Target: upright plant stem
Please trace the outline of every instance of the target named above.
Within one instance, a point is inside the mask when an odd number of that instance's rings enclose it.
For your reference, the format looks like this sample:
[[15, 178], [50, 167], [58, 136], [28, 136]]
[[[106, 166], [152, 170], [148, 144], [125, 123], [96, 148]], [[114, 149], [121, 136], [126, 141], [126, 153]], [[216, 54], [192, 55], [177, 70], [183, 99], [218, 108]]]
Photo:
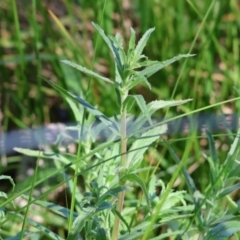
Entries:
[[[127, 155], [125, 154], [123, 154], [127, 152], [127, 145], [126, 126], [126, 117], [127, 113], [125, 108], [121, 112], [121, 144], [120, 148], [121, 158], [121, 171], [119, 175], [119, 180], [121, 181], [121, 177], [122, 177], [125, 171], [126, 165]], [[117, 240], [118, 238], [120, 223], [120, 219], [116, 215], [113, 229], [112, 238], [113, 240]], [[121, 214], [123, 208], [125, 193], [125, 191], [121, 191], [118, 196], [117, 211]], [[122, 105], [123, 107], [123, 102], [125, 99], [125, 97], [123, 97], [122, 100]], [[120, 182], [120, 185], [124, 185], [124, 183], [125, 182]]]

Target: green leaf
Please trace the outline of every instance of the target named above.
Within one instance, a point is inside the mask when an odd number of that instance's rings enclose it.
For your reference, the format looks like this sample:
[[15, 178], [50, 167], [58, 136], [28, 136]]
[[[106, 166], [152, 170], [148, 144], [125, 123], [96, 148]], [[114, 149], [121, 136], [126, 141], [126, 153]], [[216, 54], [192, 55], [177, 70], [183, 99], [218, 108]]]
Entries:
[[[46, 152], [35, 150], [19, 148], [14, 148], [14, 151], [18, 152], [25, 155], [34, 157], [38, 158], [55, 159], [61, 162], [66, 165], [71, 164], [75, 159], [76, 161], [76, 157], [75, 155], [67, 154], [61, 154], [53, 152]], [[75, 169], [74, 165], [70, 165], [71, 168], [74, 169]]]
[[110, 129], [117, 135], [119, 135], [119, 131], [118, 128], [117, 123], [114, 122], [107, 117], [101, 112], [94, 107], [86, 101], [83, 99], [73, 94], [62, 88], [58, 85], [44, 78], [42, 78], [46, 81], [53, 87], [61, 93], [65, 95], [66, 97], [70, 98], [76, 102], [80, 103], [81, 105], [87, 109], [87, 111], [88, 111], [101, 121]]
[[135, 99], [135, 100], [137, 103], [144, 116], [146, 117], [150, 125], [152, 125], [151, 115], [150, 114], [148, 108], [148, 106], [147, 106], [145, 101], [142, 95], [130, 95], [125, 99], [127, 100], [125, 100], [127, 104], [131, 103], [131, 98]]
[[155, 29], [156, 28], [152, 28], [148, 30], [147, 30], [138, 43], [134, 51], [134, 62], [137, 62], [141, 57], [142, 52], [144, 48], [145, 47], [148, 40], [151, 34]]
[[112, 209], [113, 208], [113, 204], [112, 206], [111, 202], [105, 202], [107, 201], [103, 202], [102, 202], [98, 205], [96, 210], [97, 212], [106, 210], [107, 209]]
[[138, 68], [145, 67], [152, 65], [156, 63], [158, 63], [158, 61], [154, 61], [148, 60], [147, 61], [139, 62], [135, 63], [132, 67], [134, 69]]
[[97, 29], [99, 33], [102, 37], [103, 39], [107, 44], [109, 48], [112, 52], [115, 58], [117, 58], [115, 54], [115, 52], [112, 46], [112, 44], [110, 40], [105, 34], [103, 29], [97, 24], [92, 22], [92, 25]]
[[82, 112], [80, 108], [77, 108], [79, 107], [75, 104], [77, 103], [70, 98], [66, 98], [66, 100], [68, 103], [70, 107], [72, 112], [73, 112], [75, 118], [78, 123], [81, 123], [82, 119], [82, 118], [83, 110]]
[[146, 76], [144, 77], [149, 77], [158, 71], [165, 67], [182, 58], [184, 58], [194, 56], [194, 54], [181, 54], [177, 56], [176, 56], [171, 59], [161, 62], [158, 62], [150, 66], [145, 68], [144, 70], [140, 71], [140, 74]]
[[171, 100], [167, 101], [163, 100], [156, 100], [151, 102], [147, 104], [147, 106], [151, 115], [157, 111], [157, 110], [168, 107], [176, 106], [181, 105], [187, 102], [192, 101], [192, 99], [187, 99], [185, 100]]
[[[36, 235], [36, 239], [40, 238], [39, 237], [38, 234], [39, 236], [38, 232], [36, 233], [37, 232], [33, 232], [26, 230], [23, 232], [23, 237], [25, 237], [29, 235], [31, 235], [31, 238], [27, 238], [30, 239], [34, 239], [34, 235]], [[6, 238], [4, 239], [7, 240], [17, 240], [21, 239], [21, 236], [22, 232], [17, 233], [15, 236], [14, 236]]]
[[107, 233], [105, 229], [103, 228], [98, 228], [94, 231], [96, 231], [96, 240], [108, 240], [107, 235]]
[[127, 174], [123, 176], [120, 180], [121, 181], [132, 181], [138, 183], [142, 190], [145, 196], [147, 204], [149, 210], [151, 210], [151, 204], [148, 193], [146, 186], [144, 182], [139, 176], [134, 173], [129, 173], [131, 174]]
[[[27, 219], [27, 223], [32, 226], [39, 230], [43, 233], [48, 236], [49, 239], [58, 240], [65, 240], [59, 236], [55, 233], [50, 230], [42, 225], [30, 219]], [[14, 218], [18, 217], [22, 219], [23, 221], [25, 217], [23, 215], [13, 212], [7, 212], [10, 214], [14, 216]]]
[[132, 53], [134, 51], [135, 47], [136, 36], [135, 31], [133, 28], [130, 28], [131, 35], [130, 36], [129, 44], [128, 49], [129, 53]]
[[131, 169], [132, 170], [136, 169], [141, 163], [144, 154], [148, 149], [150, 144], [151, 144], [159, 138], [159, 136], [167, 132], [167, 126], [166, 124], [154, 128], [150, 130], [143, 134], [142, 135], [142, 136], [133, 143], [129, 150], [129, 152], [127, 156], [127, 168]]
[[[186, 181], [188, 187], [192, 195], [197, 192], [197, 188], [191, 176], [188, 172], [184, 166], [182, 166], [182, 169], [181, 169]], [[177, 155], [172, 148], [168, 143], [166, 140], [165, 144], [169, 150], [169, 151], [177, 165], [181, 164], [181, 162]]]
[[227, 187], [222, 189], [217, 195], [219, 198], [223, 197], [233, 192], [234, 191], [238, 190], [240, 187], [240, 183], [239, 183], [237, 184], [236, 184], [232, 186]]
[[[172, 231], [172, 228], [171, 231], [166, 233], [160, 233], [162, 234], [158, 236], [150, 239], [150, 240], [154, 240], [169, 239], [177, 239], [177, 235], [178, 236], [180, 236], [184, 234], [185, 232], [185, 230], [180, 230]], [[186, 215], [188, 216], [185, 216], [185, 218], [189, 218], [191, 216]], [[182, 239], [184, 239], [183, 236]], [[169, 222], [171, 221], [170, 219]], [[176, 237], [174, 237], [175, 235]]]
[[118, 198], [118, 193], [120, 193], [120, 192], [128, 190], [128, 188], [124, 186], [122, 187], [113, 188], [109, 190], [102, 195], [100, 197], [97, 202], [97, 204], [98, 204], [108, 199], [113, 197]]
[[208, 234], [207, 233], [206, 239], [217, 240], [224, 240], [231, 236], [235, 233], [239, 231], [240, 231], [240, 226], [239, 221], [229, 221], [227, 222], [223, 222], [212, 228]]
[[74, 221], [72, 227], [68, 236], [66, 240], [75, 240], [80, 231], [82, 230], [85, 225], [87, 220], [95, 213], [95, 208], [92, 208], [88, 207], [90, 208], [85, 208], [81, 215], [78, 216]]
[[103, 39], [106, 42], [114, 57], [115, 61], [116, 78], [115, 80], [119, 83], [123, 82], [122, 81], [123, 65], [121, 62], [118, 50], [114, 45], [112, 41], [109, 37], [106, 36], [102, 28], [98, 25], [92, 22], [92, 25], [96, 28]]
[[150, 90], [151, 88], [151, 86], [146, 77], [142, 74], [136, 71], [133, 71], [133, 73], [135, 76], [133, 80], [135, 81], [139, 79], [142, 81], [140, 82], [144, 82], [149, 88]]
[[[118, 240], [130, 240], [141, 239], [140, 237], [144, 234], [148, 227], [151, 223], [150, 221], [145, 221], [143, 222], [131, 229], [131, 232], [125, 234], [121, 236]], [[160, 224], [155, 224], [152, 226], [152, 230], [153, 230], [160, 226]]]
[[209, 144], [211, 157], [212, 160], [214, 165], [215, 166], [219, 164], [217, 153], [215, 147], [215, 145], [214, 140], [211, 134], [207, 129], [206, 132]]
[[240, 216], [238, 215], [239, 216], [233, 215], [227, 215], [223, 216], [217, 219], [213, 222], [210, 224], [213, 226], [215, 226], [223, 222], [227, 222], [231, 220], [232, 221], [240, 221]]
[[14, 191], [15, 185], [14, 180], [9, 176], [4, 175], [0, 175], [0, 180], [9, 180], [12, 185], [12, 191]]
[[135, 102], [135, 99], [133, 97], [129, 97], [129, 96], [124, 100], [124, 104], [123, 102], [124, 107], [128, 113], [130, 112]]
[[0, 198], [3, 198], [8, 199], [8, 195], [4, 192], [0, 191]]
[[[172, 213], [176, 211], [177, 210], [173, 208], [177, 206], [175, 205], [179, 205], [180, 203], [184, 203], [186, 206], [185, 202], [184, 197], [186, 193], [186, 191], [177, 191], [175, 192], [171, 192], [167, 197], [167, 198], [164, 203], [163, 207], [161, 209], [161, 213], [158, 213], [161, 215], [165, 210], [169, 210], [168, 213], [169, 213], [173, 212]], [[162, 198], [162, 195], [161, 196]]]
[[120, 220], [124, 223], [128, 230], [128, 232], [130, 232], [130, 228], [127, 222], [120, 213], [120, 212], [113, 208], [112, 211], [114, 214], [118, 216]]
[[66, 64], [74, 68], [75, 68], [80, 71], [91, 77], [95, 78], [95, 79], [107, 82], [113, 84], [113, 82], [109, 79], [98, 74], [80, 65], [70, 61], [66, 60], [61, 60], [61, 62]]
[[136, 62], [132, 62], [134, 61], [134, 51], [135, 47], [136, 35], [134, 29], [130, 28], [130, 32], [131, 32], [129, 43], [128, 50], [127, 60], [129, 61], [127, 61], [130, 67], [133, 68], [133, 66], [134, 66]]
[[131, 89], [140, 83], [144, 81], [143, 80], [139, 78], [135, 78], [132, 80], [128, 81], [126, 86], [126, 90], [130, 90]]
[[[118, 82], [115, 82], [115, 89], [117, 100], [118, 106], [121, 106], [121, 95], [119, 89], [120, 88], [118, 84], [116, 83]], [[119, 81], [120, 80], [115, 79], [117, 80], [115, 81]]]
[[240, 174], [240, 165], [235, 166], [230, 172], [229, 170], [229, 173], [227, 175], [228, 180], [229, 178], [233, 178], [237, 177], [237, 179]]
[[155, 174], [153, 174], [150, 179], [148, 186], [148, 192], [151, 200], [152, 200], [156, 197], [156, 193], [157, 179]]
[[[51, 202], [41, 201], [43, 200], [38, 200], [34, 199], [34, 202], [35, 204], [50, 210], [58, 215], [63, 217], [67, 219], [69, 218], [70, 214], [70, 210], [66, 208], [59, 205], [57, 205]], [[21, 196], [27, 200], [29, 200], [29, 197], [25, 195], [23, 195]], [[74, 212], [73, 215], [75, 219], [78, 215], [78, 213]], [[33, 201], [33, 198], [32, 199]]]
[[210, 169], [210, 178], [212, 186], [217, 187], [218, 184], [219, 186], [219, 183], [216, 183], [216, 181], [219, 176], [219, 164], [217, 155], [215, 147], [215, 144], [211, 134], [207, 129], [206, 132], [206, 133], [208, 140], [210, 151], [210, 157], [207, 157], [208, 163], [209, 161]]
[[117, 33], [115, 37], [108, 37], [111, 39], [114, 44], [112, 46], [115, 52], [116, 56], [118, 55], [119, 63], [120, 63], [122, 67], [123, 66], [127, 63], [127, 58], [123, 48], [122, 38], [120, 34]]
[[[114, 42], [111, 42], [113, 51], [114, 51], [115, 55], [115, 64], [117, 68], [118, 72], [120, 75], [121, 79], [123, 79], [124, 64], [123, 62], [124, 54], [122, 50], [118, 48], [114, 45]], [[113, 37], [112, 39], [114, 39]]]

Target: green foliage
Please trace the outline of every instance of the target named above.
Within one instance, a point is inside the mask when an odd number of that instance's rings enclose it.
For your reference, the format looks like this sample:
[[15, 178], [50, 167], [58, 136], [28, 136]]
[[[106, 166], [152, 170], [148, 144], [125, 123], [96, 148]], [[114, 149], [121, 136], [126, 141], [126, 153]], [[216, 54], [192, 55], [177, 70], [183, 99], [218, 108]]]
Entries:
[[[11, 40], [10, 45], [17, 42], [18, 57], [0, 60], [0, 65], [21, 63], [14, 71], [18, 80], [17, 95], [10, 86], [8, 90], [11, 99], [16, 103], [16, 108], [21, 114], [17, 117], [6, 110], [4, 117], [4, 128], [8, 125], [9, 120], [22, 127], [27, 126], [20, 118], [29, 117], [30, 107], [34, 101], [34, 112], [38, 117], [33, 117], [30, 121], [42, 121], [50, 109], [42, 93], [52, 97], [57, 97], [56, 93], [43, 83], [43, 79], [62, 96], [71, 109], [79, 125], [68, 127], [68, 130], [78, 131], [81, 136], [83, 126], [87, 126], [87, 136], [81, 142], [68, 136], [66, 137], [79, 145], [77, 154], [70, 154], [62, 151], [57, 145], [51, 150], [38, 151], [28, 149], [14, 148], [17, 152], [40, 159], [52, 165], [54, 169], [46, 167], [42, 169], [43, 175], [37, 175], [31, 180], [27, 179], [27, 187], [21, 188], [21, 184], [17, 184], [17, 191], [9, 193], [1, 192], [0, 212], [1, 220], [1, 235], [10, 239], [131, 239], [226, 239], [239, 232], [239, 207], [232, 195], [239, 190], [239, 143], [238, 137], [236, 137], [225, 159], [215, 145], [214, 135], [207, 131], [210, 153], [196, 148], [197, 140], [196, 136], [180, 141], [165, 141], [160, 137], [167, 132], [166, 122], [172, 119], [157, 123], [152, 119], [152, 115], [176, 105], [187, 115], [191, 114], [190, 109], [208, 105], [213, 83], [210, 77], [218, 67], [213, 56], [217, 53], [221, 62], [226, 68], [221, 68], [220, 74], [228, 77], [229, 81], [221, 81], [221, 95], [214, 99], [217, 103], [229, 95], [230, 86], [237, 82], [238, 54], [236, 45], [232, 54], [230, 50], [231, 35], [237, 40], [236, 27], [227, 27], [226, 46], [221, 44], [217, 32], [219, 28], [217, 18], [223, 16], [224, 3], [219, 3], [220, 9], [212, 2], [210, 7], [202, 2], [198, 9], [190, 0], [186, 6], [184, 1], [179, 0], [177, 4], [150, 0], [133, 2], [141, 2], [141, 9], [136, 8], [143, 19], [141, 29], [136, 31], [131, 28], [128, 44], [124, 44], [125, 35], [107, 36], [98, 24], [93, 25], [106, 44], [99, 47], [97, 57], [103, 57], [110, 69], [104, 76], [93, 70], [88, 58], [83, 54], [84, 48], [80, 48], [64, 28], [60, 21], [55, 21], [64, 34], [53, 37], [64, 40], [58, 42], [57, 51], [61, 50], [62, 57], [38, 51], [42, 30], [36, 21], [31, 24], [35, 35], [33, 46], [36, 55], [25, 54], [17, 17], [17, 9], [13, 0], [13, 13], [16, 30], [16, 39]], [[33, 60], [37, 60], [37, 71], [40, 75], [41, 64], [45, 61], [50, 62], [53, 71], [58, 78], [58, 85], [45, 77], [37, 78], [38, 89], [30, 86], [25, 76], [25, 70], [30, 71], [35, 64], [27, 65]], [[179, 74], [179, 78], [174, 86], [174, 92], [177, 87], [176, 98], [185, 100], [164, 100], [147, 101], [138, 91], [138, 87], [146, 86], [162, 99], [169, 99], [173, 86], [167, 82]], [[53, 200], [48, 200], [49, 194], [63, 185], [65, 189], [67, 207], [61, 206]], [[107, 33], [113, 32], [111, 16], [114, 4], [107, 3], [102, 25]], [[200, 154], [204, 156], [208, 163], [195, 178], [187, 171], [188, 164], [199, 164]], [[181, 52], [191, 52], [192, 48], [199, 56], [189, 61], [187, 66], [192, 69], [179, 72], [179, 65], [169, 65], [181, 59], [185, 60], [182, 69], [186, 69], [186, 60], [193, 54], [183, 54], [167, 59]], [[39, 196], [32, 197], [33, 190], [51, 178], [55, 183], [47, 185]], [[50, 42], [52, 28], [46, 36], [44, 48], [50, 51], [55, 48], [54, 41]], [[128, 121], [129, 113], [136, 113], [135, 104], [140, 112], [134, 122]], [[26, 100], [26, 95], [30, 89], [37, 92], [36, 99]], [[97, 136], [104, 131], [107, 137], [102, 144], [97, 142]], [[189, 46], [200, 23], [197, 35], [200, 41], [197, 46], [194, 40], [189, 51]], [[24, 205], [12, 204], [19, 196], [28, 202]], [[88, 92], [85, 79], [97, 80], [90, 84], [94, 90]], [[149, 60], [147, 56], [164, 58], [169, 60], [159, 62]], [[96, 117], [100, 122], [93, 133], [91, 128]], [[207, 19], [211, 6], [215, 6], [212, 18]], [[187, 20], [191, 23], [192, 31], [185, 21], [185, 11], [189, 13]], [[191, 107], [181, 105], [192, 100], [188, 97], [194, 97]], [[177, 191], [174, 184], [179, 178], [182, 182]], [[138, 37], [142, 29], [147, 30], [136, 44]], [[109, 48], [114, 61], [106, 54], [106, 46]], [[100, 96], [101, 101], [95, 101], [95, 89]], [[69, 29], [73, 35], [76, 30], [71, 22]], [[90, 8], [101, 19], [95, 5]], [[42, 216], [44, 220], [40, 223], [33, 218]], [[33, 11], [36, 15], [36, 1], [33, 1]], [[68, 193], [73, 200], [70, 207], [68, 200]], [[71, 10], [67, 2], [69, 15], [73, 21]], [[185, 181], [189, 191], [182, 190]], [[63, 60], [58, 60], [71, 57], [75, 61]], [[157, 166], [152, 164], [157, 155]], [[123, 200], [123, 209], [117, 204]], [[156, 147], [164, 151], [157, 154]], [[155, 28], [150, 28], [149, 23], [154, 23]], [[11, 178], [1, 177], [14, 183]], [[181, 76], [183, 84], [178, 84]], [[98, 45], [94, 34], [93, 41]], [[88, 38], [83, 31], [84, 40]], [[157, 72], [166, 67], [166, 71]], [[33, 15], [30, 19], [38, 20]], [[202, 14], [207, 9], [207, 15]], [[161, 22], [158, 18], [161, 12]], [[190, 18], [195, 10], [196, 14]], [[42, 105], [46, 105], [44, 112]], [[176, 164], [172, 166], [172, 159]], [[206, 28], [200, 33], [203, 26]], [[171, 154], [162, 154], [166, 151]], [[215, 79], [214, 84], [219, 82]], [[107, 105], [110, 101], [112, 106]]]

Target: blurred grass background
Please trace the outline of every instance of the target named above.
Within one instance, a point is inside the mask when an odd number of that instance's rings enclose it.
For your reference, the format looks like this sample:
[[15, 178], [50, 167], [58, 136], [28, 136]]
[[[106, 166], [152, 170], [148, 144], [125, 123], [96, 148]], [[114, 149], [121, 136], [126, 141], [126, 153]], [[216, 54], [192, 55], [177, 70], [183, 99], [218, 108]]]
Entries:
[[[193, 98], [192, 102], [178, 108], [169, 109], [168, 115], [173, 116], [239, 96], [233, 87], [240, 89], [239, 72], [240, 74], [239, 53], [240, 0], [232, 0], [211, 1], [170, 0], [161, 1], [157, 0], [89, 1], [79, 0], [34, 0], [30, 1], [22, 0], [2, 0], [0, 4], [0, 104], [1, 109], [0, 116], [1, 120], [0, 131], [5, 132], [16, 129], [39, 126], [53, 122], [73, 122], [74, 118], [67, 104], [59, 94], [42, 80], [39, 75], [56, 82], [66, 89], [85, 98], [94, 105], [98, 106], [107, 116], [112, 116], [116, 106], [115, 97], [112, 93], [112, 88], [96, 81], [91, 81], [91, 86], [89, 94], [85, 96], [89, 79], [77, 71], [59, 62], [63, 59], [67, 59], [95, 70], [105, 76], [114, 77], [114, 65], [106, 45], [97, 35], [91, 23], [92, 21], [99, 24], [107, 34], [121, 33], [126, 40], [129, 36], [130, 26], [136, 30], [138, 38], [149, 28], [155, 27], [144, 53], [152, 60], [165, 60], [182, 53], [188, 53], [197, 33], [201, 29], [191, 52], [197, 55], [188, 60], [177, 85], [177, 80], [185, 61], [181, 60], [151, 77], [150, 82], [153, 88], [151, 93], [145, 86], [139, 86], [133, 91], [144, 96], [147, 102], [156, 99], [182, 99]], [[208, 166], [203, 164], [202, 151], [208, 149], [206, 138], [197, 138], [197, 133], [190, 132], [187, 138], [172, 143], [173, 147], [179, 156], [187, 159], [188, 166], [196, 183], [200, 189], [206, 186], [208, 178]], [[148, 156], [156, 160], [161, 157], [161, 166], [162, 170], [159, 176], [168, 179], [175, 167], [172, 160], [167, 157], [167, 153], [153, 152]], [[234, 102], [230, 104], [206, 110], [212, 113], [225, 113], [229, 114], [238, 113], [240, 108], [240, 102]], [[216, 140], [219, 156], [225, 156], [231, 142], [229, 137], [218, 137]], [[9, 162], [16, 161], [9, 156], [2, 157], [0, 174], [6, 174], [8, 170], [17, 166], [3, 166], [3, 159]], [[206, 21], [202, 26], [203, 19], [211, 4], [214, 4]], [[179, 135], [170, 138], [177, 141]], [[163, 116], [165, 112], [161, 111], [158, 116]]]

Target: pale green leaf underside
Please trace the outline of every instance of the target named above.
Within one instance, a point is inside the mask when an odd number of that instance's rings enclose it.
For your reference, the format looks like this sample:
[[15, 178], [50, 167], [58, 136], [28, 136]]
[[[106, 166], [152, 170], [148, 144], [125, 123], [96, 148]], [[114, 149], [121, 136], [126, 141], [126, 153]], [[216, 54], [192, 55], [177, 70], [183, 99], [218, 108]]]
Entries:
[[129, 43], [129, 47], [128, 48], [129, 52], [132, 52], [134, 50], [135, 46], [136, 37], [135, 30], [131, 28], [130, 29], [131, 33]]
[[61, 60], [61, 62], [66, 64], [84, 73], [85, 74], [98, 80], [100, 80], [113, 84], [113, 82], [109, 79], [98, 74], [80, 65], [70, 61], [66, 60]]
[[158, 110], [163, 108], [177, 106], [184, 104], [190, 101], [192, 101], [192, 99], [187, 99], [185, 100], [166, 100], [168, 101], [162, 100], [157, 100], [153, 101], [148, 104], [147, 105], [148, 108], [151, 115]]
[[158, 62], [154, 64], [153, 64], [150, 66], [145, 68], [144, 70], [140, 71], [140, 74], [144, 75], [145, 77], [149, 77], [158, 71], [165, 67], [182, 58], [185, 58], [194, 56], [194, 54], [181, 54], [179, 55], [174, 57], [168, 60], [162, 62]]
[[141, 56], [143, 50], [146, 45], [147, 42], [151, 34], [155, 29], [156, 28], [152, 28], [148, 30], [147, 30], [140, 40], [139, 41], [134, 51], [134, 58], [135, 62], [137, 62]]
[[143, 134], [142, 135], [140, 139], [138, 139], [134, 142], [129, 150], [129, 152], [127, 155], [127, 168], [133, 169], [137, 169], [135, 168], [140, 165], [141, 161], [143, 158], [144, 153], [146, 152], [149, 147], [150, 143], [151, 144], [158, 139], [160, 135], [166, 133], [167, 129], [167, 125], [166, 124], [154, 128], [150, 130]]
[[[29, 149], [19, 148], [15, 147], [14, 150], [15, 151], [28, 156], [39, 158], [53, 159], [57, 160], [65, 165], [67, 165], [74, 161], [76, 159], [75, 155], [66, 154], [62, 154], [51, 152], [45, 152], [37, 150], [33, 150]], [[75, 168], [72, 164], [70, 167], [75, 170]]]

